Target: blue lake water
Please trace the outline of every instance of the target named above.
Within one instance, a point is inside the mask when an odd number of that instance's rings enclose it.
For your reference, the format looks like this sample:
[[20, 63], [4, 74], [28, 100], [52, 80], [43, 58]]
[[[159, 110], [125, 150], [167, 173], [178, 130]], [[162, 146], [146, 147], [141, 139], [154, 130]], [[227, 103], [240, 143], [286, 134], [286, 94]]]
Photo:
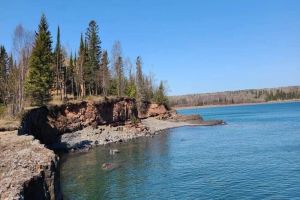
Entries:
[[[178, 112], [185, 114], [200, 114], [206, 119], [224, 119], [228, 124], [224, 126], [206, 127], [187, 127], [177, 128], [151, 138], [140, 138], [127, 143], [95, 148], [88, 153], [69, 155], [65, 157], [61, 167], [61, 181], [64, 199], [212, 199], [300, 199], [300, 102], [295, 103], [288, 103], [257, 105], [208, 108], [184, 110]], [[105, 162], [114, 162], [119, 167], [111, 171], [103, 171], [100, 166]], [[110, 148], [118, 148], [121, 152], [113, 156], [108, 154]]]

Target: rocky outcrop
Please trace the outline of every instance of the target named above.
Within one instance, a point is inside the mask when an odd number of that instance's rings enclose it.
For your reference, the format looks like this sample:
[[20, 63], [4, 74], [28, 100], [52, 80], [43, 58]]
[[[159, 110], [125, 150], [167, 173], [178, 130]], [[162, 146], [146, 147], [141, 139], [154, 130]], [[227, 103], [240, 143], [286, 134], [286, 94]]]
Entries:
[[153, 103], [149, 105], [147, 113], [147, 117], [154, 117], [159, 115], [163, 115], [167, 113], [168, 111], [164, 105], [161, 105]]
[[30, 110], [24, 116], [21, 123], [21, 127], [19, 130], [19, 134], [30, 134], [41, 141], [44, 144], [51, 144], [59, 142], [59, 136], [64, 133], [76, 131], [88, 126], [96, 127], [99, 125], [111, 124], [112, 125], [120, 125], [131, 119], [133, 117], [137, 118], [137, 109], [135, 100], [130, 98], [112, 98], [97, 102], [93, 101], [83, 101], [76, 103], [69, 103], [58, 106], [43, 107]]
[[222, 120], [205, 120], [199, 115], [184, 115], [178, 114], [176, 110], [167, 110], [165, 106], [163, 105], [154, 104], [150, 104], [149, 107], [147, 114], [148, 117], [155, 117], [156, 119], [163, 120], [171, 122], [176, 122], [181, 123], [181, 122], [190, 124], [194, 125], [209, 126], [224, 124], [226, 123]]
[[62, 199], [59, 182], [58, 163], [58, 158], [54, 153], [54, 152], [46, 148], [31, 136], [18, 136], [16, 131], [11, 132], [4, 132], [0, 133], [0, 150], [1, 148], [0, 157], [1, 162], [0, 165], [0, 199], [47, 199], [51, 200], [58, 199]]

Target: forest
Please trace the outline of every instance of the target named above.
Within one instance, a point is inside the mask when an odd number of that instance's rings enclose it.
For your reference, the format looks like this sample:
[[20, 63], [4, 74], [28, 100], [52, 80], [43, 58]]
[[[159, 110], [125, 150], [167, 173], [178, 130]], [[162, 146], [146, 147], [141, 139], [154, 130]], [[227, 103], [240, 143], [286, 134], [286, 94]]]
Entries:
[[246, 90], [230, 91], [211, 93], [194, 94], [177, 96], [169, 96], [170, 105], [175, 107], [194, 106], [217, 105], [239, 104], [248, 103], [259, 103], [272, 101], [276, 101], [293, 100], [300, 99], [300, 86], [292, 86], [288, 87], [275, 88], [261, 89], [252, 89]]
[[60, 28], [58, 25], [57, 29], [55, 45], [53, 45], [52, 35], [45, 15], [43, 14], [37, 29], [34, 34], [31, 30], [26, 30], [21, 24], [16, 26], [12, 39], [13, 45], [11, 52], [8, 52], [4, 45], [0, 45], [0, 116], [6, 116], [15, 117], [22, 113], [25, 108], [31, 106], [39, 106], [46, 105], [50, 103], [62, 103], [78, 99], [78, 100], [87, 99], [97, 96], [125, 96], [138, 99], [137, 100], [141, 106], [146, 102], [154, 102], [165, 105], [169, 104], [167, 99], [165, 85], [163, 81], [156, 85], [152, 74], [148, 75], [143, 72], [143, 64], [141, 56], [137, 56], [135, 62], [135, 67], [132, 63], [129, 58], [124, 58], [120, 41], [116, 41], [112, 47], [111, 53], [101, 47], [101, 42], [98, 24], [93, 20], [90, 21], [84, 34], [79, 35], [79, 46], [77, 52], [69, 52], [62, 44], [60, 37]]

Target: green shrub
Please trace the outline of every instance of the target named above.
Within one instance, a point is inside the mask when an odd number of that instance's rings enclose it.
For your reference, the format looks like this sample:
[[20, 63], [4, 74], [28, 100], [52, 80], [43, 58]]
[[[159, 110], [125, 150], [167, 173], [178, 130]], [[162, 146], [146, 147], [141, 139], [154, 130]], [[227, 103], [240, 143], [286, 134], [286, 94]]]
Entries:
[[163, 105], [167, 107], [165, 108], [169, 108], [169, 102], [168, 98], [165, 93], [165, 88], [162, 81], [161, 83], [160, 81], [160, 84], [158, 88], [155, 92], [153, 97], [153, 101], [158, 104], [161, 105]]

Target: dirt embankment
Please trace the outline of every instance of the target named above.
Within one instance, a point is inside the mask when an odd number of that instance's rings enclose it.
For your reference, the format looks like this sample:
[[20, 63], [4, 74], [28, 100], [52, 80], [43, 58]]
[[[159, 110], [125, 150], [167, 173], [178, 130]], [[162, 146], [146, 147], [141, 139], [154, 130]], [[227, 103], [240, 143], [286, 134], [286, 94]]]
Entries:
[[60, 142], [60, 136], [65, 133], [75, 132], [84, 128], [90, 126], [95, 128], [100, 125], [122, 125], [133, 117], [137, 118], [137, 110], [135, 100], [130, 98], [113, 98], [98, 102], [90, 101], [84, 101], [77, 103], [70, 103], [59, 106], [42, 107], [30, 110], [24, 116], [21, 122], [21, 126], [19, 130], [19, 134], [29, 134], [40, 140], [40, 142], [47, 145]]
[[163, 105], [152, 104], [148, 106], [148, 110], [143, 116], [143, 120], [138, 120], [135, 124], [131, 121], [127, 121], [122, 125], [116, 126], [106, 125], [102, 125], [95, 127], [89, 126], [81, 130], [75, 131], [77, 132], [66, 133], [61, 136], [61, 143], [55, 146], [56, 149], [61, 148], [73, 151], [85, 151], [94, 146], [101, 145], [114, 142], [122, 142], [130, 140], [134, 138], [145, 136], [151, 136], [157, 134], [163, 130], [184, 126], [208, 126], [224, 124], [223, 120], [215, 120], [205, 121], [201, 116], [197, 115], [181, 115], [177, 113], [174, 110], [172, 111], [167, 110]]

